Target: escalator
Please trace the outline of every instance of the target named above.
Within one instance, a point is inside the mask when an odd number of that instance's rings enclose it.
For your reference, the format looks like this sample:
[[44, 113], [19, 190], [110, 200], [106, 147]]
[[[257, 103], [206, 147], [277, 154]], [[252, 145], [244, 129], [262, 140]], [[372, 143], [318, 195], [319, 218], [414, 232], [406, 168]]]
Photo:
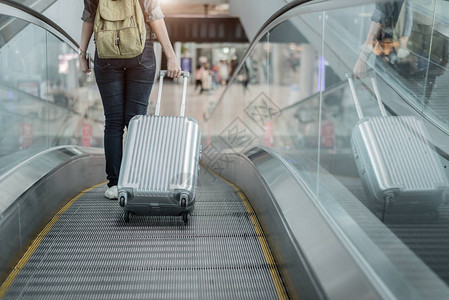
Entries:
[[287, 295], [278, 271], [257, 220], [248, 202], [241, 192], [212, 173], [205, 173], [200, 176], [195, 209], [188, 226], [178, 217], [132, 217], [131, 222], [125, 225], [122, 215], [124, 210], [115, 202], [104, 198], [105, 184], [85, 191], [65, 206], [39, 235], [0, 290], [4, 299], [125, 299], [158, 299], [162, 298], [181, 299], [286, 299]]

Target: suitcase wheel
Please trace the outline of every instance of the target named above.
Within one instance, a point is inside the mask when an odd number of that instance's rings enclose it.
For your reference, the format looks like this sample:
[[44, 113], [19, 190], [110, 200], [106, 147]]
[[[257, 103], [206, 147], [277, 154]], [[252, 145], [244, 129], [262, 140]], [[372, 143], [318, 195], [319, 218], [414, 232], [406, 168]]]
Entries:
[[125, 206], [125, 197], [124, 196], [120, 196], [119, 203], [120, 206], [123, 207]]
[[188, 224], [188, 212], [183, 212], [182, 214], [182, 218], [185, 224]]
[[390, 207], [394, 205], [394, 194], [392, 193], [387, 193], [385, 196], [385, 203], [386, 207]]
[[129, 211], [125, 211], [123, 215], [124, 221], [125, 223], [129, 223], [130, 221], [130, 213]]
[[181, 194], [180, 197], [180, 204], [182, 208], [185, 208], [187, 206], [188, 196], [184, 194]]

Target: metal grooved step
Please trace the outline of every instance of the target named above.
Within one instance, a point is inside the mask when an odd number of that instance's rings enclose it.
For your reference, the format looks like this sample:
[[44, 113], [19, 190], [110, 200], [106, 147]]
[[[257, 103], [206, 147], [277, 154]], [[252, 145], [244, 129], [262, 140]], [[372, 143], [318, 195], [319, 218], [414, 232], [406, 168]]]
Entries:
[[270, 271], [277, 271], [276, 267], [268, 264], [249, 214], [236, 191], [220, 179], [200, 176], [195, 211], [186, 227], [180, 217], [132, 217], [129, 224], [123, 223], [122, 210], [115, 201], [109, 201], [103, 197], [105, 185], [86, 193], [63, 214], [46, 235], [23, 269], [18, 274], [3, 299], [279, 299]]

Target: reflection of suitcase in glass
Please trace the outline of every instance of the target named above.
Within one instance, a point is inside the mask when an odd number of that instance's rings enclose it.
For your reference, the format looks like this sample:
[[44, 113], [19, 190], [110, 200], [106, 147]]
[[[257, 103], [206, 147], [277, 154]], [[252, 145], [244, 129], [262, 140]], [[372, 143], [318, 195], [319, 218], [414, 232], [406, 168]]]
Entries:
[[184, 117], [186, 91], [189, 72], [183, 72], [184, 81], [181, 111], [181, 116], [159, 116], [161, 94], [163, 78], [167, 71], [161, 71], [156, 112], [154, 116], [135, 116], [129, 123], [128, 130], [118, 183], [118, 193], [119, 203], [125, 210], [124, 216], [125, 222], [129, 222], [130, 214], [141, 215], [182, 215], [185, 224], [188, 220], [188, 214], [194, 210], [195, 191], [198, 177], [198, 165], [201, 152], [199, 124], [192, 118]]
[[371, 78], [374, 90], [383, 116], [364, 117], [358, 101], [352, 79], [348, 78], [359, 118], [358, 122], [352, 133], [351, 142], [357, 167], [366, 193], [374, 209], [381, 212], [382, 218], [387, 214], [402, 214], [435, 212], [448, 194], [448, 180], [443, 169], [444, 168], [433, 146], [429, 141], [429, 135], [422, 121], [412, 116], [387, 116], [379, 95], [375, 79]]

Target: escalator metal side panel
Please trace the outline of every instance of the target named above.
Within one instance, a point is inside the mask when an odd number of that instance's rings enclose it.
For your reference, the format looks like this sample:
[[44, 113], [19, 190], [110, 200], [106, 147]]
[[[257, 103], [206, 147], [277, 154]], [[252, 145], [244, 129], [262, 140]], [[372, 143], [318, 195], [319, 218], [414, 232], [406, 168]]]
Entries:
[[86, 188], [93, 183], [104, 181], [104, 156], [101, 149], [87, 148], [72, 146], [54, 148], [35, 155], [9, 171], [0, 176], [0, 192], [3, 196], [0, 201], [0, 240], [5, 241], [0, 244], [0, 267], [1, 281], [3, 281], [23, 254], [31, 242], [54, 215], [64, 204], [81, 190]]

